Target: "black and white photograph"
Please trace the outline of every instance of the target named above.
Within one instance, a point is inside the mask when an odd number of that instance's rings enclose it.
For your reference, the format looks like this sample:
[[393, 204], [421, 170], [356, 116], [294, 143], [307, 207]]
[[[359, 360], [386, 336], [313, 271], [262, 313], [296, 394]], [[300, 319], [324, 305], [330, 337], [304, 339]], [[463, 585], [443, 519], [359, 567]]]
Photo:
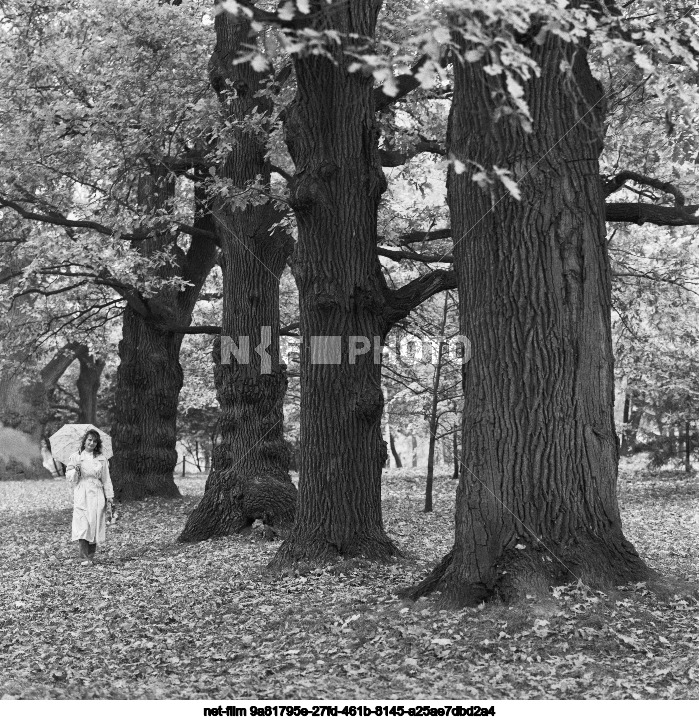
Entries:
[[511, 720], [661, 715], [679, 721], [699, 715], [699, 0], [0, 0], [0, 716], [8, 719], [95, 714], [104, 718], [311, 717], [487, 716]]

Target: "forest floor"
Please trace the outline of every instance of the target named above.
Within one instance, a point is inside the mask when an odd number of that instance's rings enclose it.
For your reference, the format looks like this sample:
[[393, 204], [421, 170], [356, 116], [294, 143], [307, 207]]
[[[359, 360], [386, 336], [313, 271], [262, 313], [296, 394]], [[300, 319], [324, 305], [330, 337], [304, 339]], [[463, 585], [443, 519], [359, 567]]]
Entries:
[[182, 499], [125, 504], [94, 566], [84, 567], [77, 562], [77, 544], [70, 542], [71, 498], [65, 481], [0, 482], [0, 698], [313, 699], [616, 699], [699, 699], [699, 477], [677, 471], [647, 472], [638, 462], [622, 467], [621, 506], [625, 532], [645, 560], [668, 580], [668, 585], [620, 587], [601, 592], [571, 585], [554, 589], [548, 598], [530, 599], [510, 608], [498, 603], [460, 611], [437, 610], [434, 597], [412, 603], [398, 597], [395, 591], [421, 579], [452, 546], [455, 481], [443, 475], [435, 481], [435, 512], [423, 514], [424, 471], [388, 471], [384, 486], [384, 519], [387, 530], [407, 555], [390, 565], [347, 561], [299, 575], [270, 575], [265, 571], [279, 544], [254, 535], [183, 545], [174, 540], [203, 491], [204, 477], [179, 479]]

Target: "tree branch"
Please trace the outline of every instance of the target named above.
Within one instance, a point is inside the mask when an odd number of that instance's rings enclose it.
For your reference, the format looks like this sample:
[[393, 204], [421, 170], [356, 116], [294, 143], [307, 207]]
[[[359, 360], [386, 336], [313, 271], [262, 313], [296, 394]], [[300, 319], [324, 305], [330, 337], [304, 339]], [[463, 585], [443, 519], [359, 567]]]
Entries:
[[297, 322], [293, 322], [287, 325], [280, 328], [279, 333], [280, 336], [289, 336], [296, 337], [296, 335], [291, 332], [300, 328], [300, 324], [297, 320]]
[[623, 171], [612, 178], [606, 181], [604, 185], [604, 190], [605, 198], [624, 187], [625, 183], [631, 181], [641, 185], [645, 185], [669, 194], [674, 197], [676, 206], [685, 206], [685, 198], [682, 192], [675, 185], [638, 173], [631, 171]]
[[384, 310], [384, 330], [386, 334], [393, 325], [406, 317], [415, 308], [434, 295], [442, 291], [457, 288], [456, 273], [452, 270], [435, 270], [412, 281], [400, 288], [386, 291], [386, 306]]
[[[427, 231], [413, 231], [400, 235], [399, 238], [402, 244], [409, 244], [451, 238], [451, 227]], [[384, 239], [379, 238], [380, 241]]]
[[420, 86], [420, 82], [416, 77], [419, 71], [430, 58], [426, 55], [422, 55], [412, 67], [410, 72], [398, 75], [395, 79], [398, 90], [396, 95], [390, 96], [385, 93], [382, 86], [374, 89], [374, 104], [376, 113], [386, 110], [389, 106], [398, 101]]
[[415, 146], [411, 152], [405, 152], [383, 149], [379, 149], [380, 160], [382, 167], [397, 167], [405, 164], [412, 158], [421, 153], [427, 152], [443, 156], [447, 153], [446, 152], [443, 145], [436, 140], [422, 139]]
[[[178, 326], [165, 323], [158, 323], [161, 329], [171, 333], [187, 335], [204, 334], [220, 335], [223, 327], [214, 325], [186, 326]], [[292, 330], [298, 329], [300, 323], [296, 322], [279, 329], [279, 335], [291, 335]]]
[[[115, 229], [94, 221], [71, 220], [60, 214], [45, 214], [29, 211], [19, 204], [0, 195], [0, 207], [6, 207], [13, 210], [26, 220], [41, 222], [63, 227], [93, 230], [103, 235], [110, 236], [118, 236], [126, 240], [138, 242], [148, 239], [154, 231], [147, 232], [121, 233]], [[177, 223], [176, 226], [179, 232], [189, 235], [209, 238], [218, 244], [218, 239], [216, 234], [196, 228], [185, 223]]]
[[[284, 20], [275, 12], [265, 10], [260, 8], [249, 0], [235, 0], [235, 2], [241, 9], [240, 13], [230, 13], [235, 16], [240, 15], [244, 15], [247, 21], [253, 20], [274, 26], [292, 30], [300, 29], [308, 26], [312, 24], [314, 16], [320, 14], [319, 12], [305, 14], [297, 13], [291, 20]], [[330, 5], [326, 8], [326, 12], [331, 11], [334, 6]], [[215, 0], [215, 7], [219, 6], [221, 0]], [[222, 12], [229, 12], [227, 9]]]
[[666, 283], [678, 287], [687, 292], [699, 295], [699, 292], [691, 288], [679, 281], [671, 278], [664, 277], [653, 275], [649, 273], [637, 272], [614, 271], [612, 274], [613, 277], [630, 277], [642, 279], [657, 283]]
[[648, 223], [661, 226], [678, 226], [699, 225], [699, 218], [695, 215], [699, 209], [699, 205], [669, 207], [645, 203], [606, 203], [605, 208], [605, 218], [607, 222], [623, 222], [641, 224]]
[[288, 182], [292, 182], [293, 176], [283, 169], [275, 165], [270, 165], [270, 171], [279, 175], [283, 178]]
[[208, 168], [212, 163], [207, 163], [204, 153], [193, 150], [178, 156], [167, 156], [163, 157], [160, 163], [167, 171], [180, 175], [186, 174], [190, 170], [194, 170], [200, 172], [208, 172]]
[[[699, 210], [699, 205], [687, 205], [665, 206], [648, 203], [629, 202], [625, 203], [605, 203], [605, 221], [610, 222], [621, 222], [641, 224], [648, 223], [660, 226], [682, 226], [699, 225], [699, 218], [696, 214]], [[401, 242], [408, 244], [451, 237], [451, 228], [444, 228], [428, 232], [416, 231], [399, 236]], [[380, 251], [380, 255], [390, 256]]]
[[83, 281], [70, 285], [51, 290], [47, 290], [38, 288], [30, 288], [12, 295], [13, 300], [28, 295], [35, 294], [47, 297], [64, 293], [87, 284], [88, 280], [83, 280]]
[[397, 261], [404, 260], [412, 260], [427, 263], [453, 263], [453, 256], [449, 254], [434, 255], [422, 254], [409, 251], [399, 250], [395, 250], [381, 247], [377, 247], [377, 251], [378, 255]]

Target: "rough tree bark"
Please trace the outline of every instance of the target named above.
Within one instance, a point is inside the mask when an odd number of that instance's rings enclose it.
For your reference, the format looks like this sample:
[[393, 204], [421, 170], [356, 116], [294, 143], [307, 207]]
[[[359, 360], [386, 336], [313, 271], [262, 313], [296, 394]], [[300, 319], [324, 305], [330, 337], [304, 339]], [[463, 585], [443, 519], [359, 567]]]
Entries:
[[127, 305], [124, 312], [121, 340], [119, 344], [120, 365], [117, 372], [116, 399], [112, 431], [114, 454], [112, 462], [115, 495], [120, 501], [137, 500], [151, 496], [178, 497], [179, 492], [172, 478], [176, 461], [176, 417], [178, 400], [183, 381], [179, 358], [182, 336], [160, 330]]
[[[345, 41], [328, 41], [325, 55], [305, 53], [294, 56], [298, 92], [285, 117], [286, 141], [297, 170], [290, 184], [290, 199], [298, 224], [298, 239], [292, 267], [299, 291], [301, 337], [301, 448], [298, 511], [294, 528], [275, 556], [273, 566], [331, 560], [340, 555], [387, 559], [398, 552], [383, 530], [380, 492], [381, 470], [388, 454], [381, 433], [382, 402], [380, 345], [393, 324], [406, 317], [412, 309], [439, 291], [455, 287], [455, 275], [445, 271], [433, 271], [397, 289], [387, 289], [377, 254], [377, 206], [386, 184], [381, 168], [377, 144], [378, 137], [371, 78], [346, 70], [353, 59], [345, 56]], [[334, 2], [313, 0], [306, 20], [317, 30], [331, 29], [351, 41], [373, 37], [380, 0], [345, 0]]]
[[[348, 62], [340, 45], [328, 45], [332, 58], [308, 54], [294, 57], [298, 91], [286, 117], [286, 140], [297, 170], [290, 188], [298, 226], [298, 241], [292, 269], [299, 289], [301, 336], [301, 402], [300, 425], [301, 448], [298, 513], [295, 526], [274, 560], [279, 565], [305, 560], [320, 561], [343, 555], [387, 559], [398, 551], [383, 529], [380, 493], [381, 471], [387, 455], [381, 432], [383, 402], [380, 361], [368, 347], [384, 336], [384, 284], [376, 251], [378, 202], [386, 184], [379, 160], [371, 78], [347, 71]], [[357, 0], [328, 4], [323, 0], [310, 4], [317, 28], [332, 28], [342, 34], [356, 33], [361, 37], [373, 37], [380, 0]]]
[[[257, 519], [276, 528], [292, 525], [295, 511], [296, 490], [289, 475], [290, 454], [283, 435], [283, 403], [287, 382], [279, 351], [279, 281], [294, 242], [286, 232], [272, 228], [282, 217], [272, 203], [254, 204], [240, 210], [223, 197], [216, 202], [214, 215], [222, 247], [223, 295], [222, 339], [230, 338], [240, 355], [226, 356], [226, 341], [214, 347], [215, 383], [221, 414], [218, 424], [219, 441], [213, 451], [212, 465], [202, 500], [188, 518], [179, 541], [195, 541], [244, 531]], [[272, 110], [270, 100], [254, 96], [265, 85], [266, 73], [257, 73], [248, 62], [235, 62], [252, 39], [250, 23], [243, 18], [223, 12], [215, 17], [216, 44], [210, 63], [210, 80], [232, 125], [231, 151], [220, 174], [236, 188], [243, 188], [258, 178], [267, 186], [270, 181], [270, 163], [265, 159], [266, 146], [259, 132], [247, 126], [253, 113], [262, 115]]]
[[[180, 327], [190, 325], [193, 309], [202, 286], [216, 259], [218, 250], [211, 239], [194, 236], [186, 253], [176, 243], [176, 239], [169, 230], [156, 228], [149, 239], [137, 243], [138, 250], [147, 257], [165, 249], [175, 253], [175, 262], [162, 267], [158, 274], [164, 278], [180, 275], [191, 284], [183, 290], [165, 288], [154, 297], [140, 303], [127, 303], [123, 316], [122, 339], [119, 344], [120, 363], [117, 372], [114, 419], [111, 431], [114, 455], [110, 465], [116, 498], [122, 501], [138, 500], [152, 496], [177, 497], [179, 492], [173, 478], [176, 461], [176, 418], [178, 401], [183, 379], [179, 356], [183, 335], [167, 330], [167, 326]], [[149, 211], [167, 210], [174, 193], [173, 183], [164, 169], [155, 167], [140, 176], [138, 192], [140, 204]], [[195, 225], [204, 230], [210, 229], [211, 222], [200, 196], [196, 202]]]
[[[439, 589], [444, 604], [476, 604], [495, 595], [510, 601], [527, 592], [547, 591], [549, 585], [580, 578], [589, 585], [642, 580], [650, 573], [622, 532], [616, 494], [618, 455], [613, 416], [614, 392], [610, 313], [610, 268], [605, 241], [604, 204], [597, 159], [601, 151], [603, 110], [600, 86], [591, 75], [583, 48], [574, 49], [549, 35], [541, 46], [532, 45], [532, 53], [541, 67], [541, 77], [528, 82], [526, 91], [533, 117], [533, 132], [526, 135], [516, 123], [493, 122], [493, 93], [498, 83], [484, 72], [483, 64], [455, 63], [454, 98], [449, 123], [448, 148], [456, 158], [512, 169], [521, 180], [522, 201], [506, 197], [496, 203], [471, 178], [472, 172], [448, 175], [448, 197], [455, 239], [455, 270], [459, 281], [461, 331], [473, 341], [473, 359], [464, 367], [463, 467], [457, 493], [455, 547], [429, 577], [412, 591], [415, 596]], [[561, 72], [561, 61], [572, 63], [572, 76]]]

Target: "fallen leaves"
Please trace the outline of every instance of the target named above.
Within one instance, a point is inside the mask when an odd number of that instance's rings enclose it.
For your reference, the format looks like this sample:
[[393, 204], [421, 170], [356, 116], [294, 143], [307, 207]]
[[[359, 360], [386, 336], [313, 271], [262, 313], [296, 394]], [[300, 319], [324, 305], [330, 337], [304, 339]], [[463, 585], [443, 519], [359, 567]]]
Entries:
[[77, 566], [75, 545], [69, 542], [70, 500], [59, 481], [0, 483], [0, 585], [4, 591], [0, 624], [0, 696], [34, 698], [697, 698], [698, 602], [682, 589], [696, 586], [699, 575], [694, 554], [699, 528], [690, 522], [699, 492], [695, 478], [636, 475], [629, 481], [622, 505], [626, 532], [653, 567], [680, 579], [658, 588], [641, 584], [598, 592], [576, 585], [555, 588], [549, 598], [532, 598], [510, 608], [494, 604], [453, 612], [438, 609], [436, 596], [413, 603], [397, 597], [395, 591], [422, 579], [452, 544], [455, 482], [442, 476], [435, 481], [435, 513], [422, 514], [422, 480], [412, 471], [391, 473], [384, 487], [384, 515], [389, 532], [398, 540], [407, 557], [387, 566], [355, 560], [283, 575], [270, 575], [265, 568], [279, 544], [255, 536], [223, 538], [187, 546], [174, 542], [186, 515], [202, 494], [203, 478], [183, 482], [184, 499], [135, 503], [122, 508], [120, 521], [109, 528], [107, 546], [98, 552], [99, 565], [87, 568]]

